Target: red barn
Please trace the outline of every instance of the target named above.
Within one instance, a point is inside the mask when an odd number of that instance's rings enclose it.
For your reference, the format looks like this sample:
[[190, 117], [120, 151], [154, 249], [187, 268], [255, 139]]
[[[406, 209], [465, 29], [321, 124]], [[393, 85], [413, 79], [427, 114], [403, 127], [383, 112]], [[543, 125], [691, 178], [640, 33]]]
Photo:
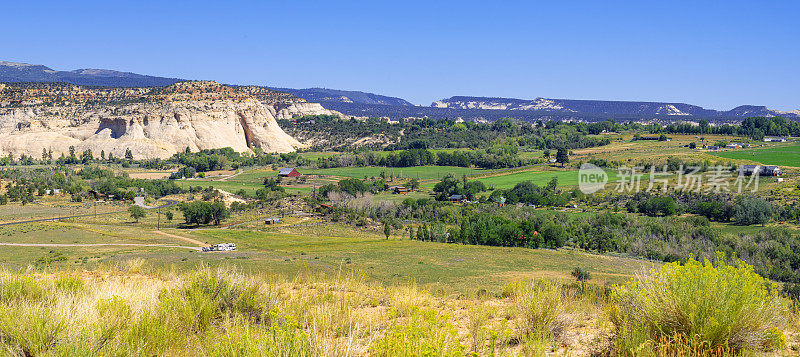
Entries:
[[297, 168], [281, 168], [279, 171], [278, 175], [281, 177], [297, 177], [302, 175], [295, 169]]

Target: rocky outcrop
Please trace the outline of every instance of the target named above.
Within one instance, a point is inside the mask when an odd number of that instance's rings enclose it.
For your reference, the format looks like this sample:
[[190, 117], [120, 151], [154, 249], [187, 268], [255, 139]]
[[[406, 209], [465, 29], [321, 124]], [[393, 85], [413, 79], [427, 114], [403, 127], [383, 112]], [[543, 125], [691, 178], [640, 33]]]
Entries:
[[[283, 117], [304, 113], [303, 106], [288, 109], [291, 105], [279, 110], [252, 97], [236, 95], [215, 89], [187, 90], [177, 90], [173, 88], [156, 95], [151, 93], [138, 102], [130, 103], [104, 103], [97, 105], [82, 104], [17, 106], [0, 110], [0, 154], [6, 155], [10, 153], [16, 156], [23, 154], [39, 157], [43, 151], [52, 151], [55, 157], [68, 152], [71, 145], [78, 152], [90, 149], [96, 157], [102, 151], [120, 158], [129, 148], [136, 159], [157, 158], [166, 158], [189, 147], [192, 151], [214, 148], [230, 147], [237, 151], [242, 152], [258, 148], [266, 152], [290, 152], [303, 145], [284, 132], [277, 124], [276, 117], [280, 112]], [[310, 105], [310, 114], [317, 111]]]
[[345, 117], [340, 113], [332, 110], [326, 109], [318, 103], [300, 102], [296, 102], [288, 104], [275, 106], [277, 111], [276, 116], [277, 119], [290, 119], [307, 115], [326, 115], [339, 116], [341, 119]]

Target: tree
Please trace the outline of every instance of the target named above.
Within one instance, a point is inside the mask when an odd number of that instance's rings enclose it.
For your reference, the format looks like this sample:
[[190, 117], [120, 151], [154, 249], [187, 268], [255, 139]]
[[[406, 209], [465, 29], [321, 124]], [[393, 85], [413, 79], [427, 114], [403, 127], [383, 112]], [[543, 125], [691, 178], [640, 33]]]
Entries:
[[383, 229], [384, 235], [385, 235], [387, 240], [388, 240], [391, 234], [391, 226], [390, 226], [388, 221], [384, 221]]
[[649, 216], [657, 216], [661, 215], [666, 216], [670, 216], [676, 214], [678, 210], [678, 206], [674, 198], [667, 196], [659, 197], [653, 197], [639, 202], [638, 207], [638, 211]]
[[91, 150], [92, 149], [87, 149], [81, 153], [81, 160], [83, 164], [86, 164], [92, 161], [93, 159], [93, 154]]
[[125, 152], [125, 159], [130, 160], [128, 161], [133, 160], [133, 156], [132, 152], [128, 147]]
[[738, 201], [734, 209], [734, 218], [737, 224], [744, 225], [760, 224], [763, 226], [769, 221], [773, 213], [772, 206], [770, 203], [761, 198], [755, 197], [744, 197]]
[[338, 182], [338, 186], [340, 191], [346, 192], [354, 196], [360, 193], [364, 193], [369, 189], [367, 185], [362, 181], [354, 178], [345, 179]]
[[165, 211], [165, 216], [168, 221], [172, 221], [174, 217], [174, 216], [173, 212], [169, 211], [167, 211], [166, 213]]
[[567, 149], [562, 147], [558, 149], [556, 156], [556, 160], [557, 162], [562, 164], [563, 168], [564, 164], [569, 163], [569, 157]]
[[179, 204], [178, 208], [182, 211], [186, 224], [200, 225], [201, 224], [208, 224], [212, 222], [216, 225], [218, 225], [229, 216], [229, 211], [223, 202], [219, 201], [210, 202], [200, 201], [195, 201], [191, 202], [186, 202]]
[[141, 206], [135, 205], [131, 205], [128, 209], [129, 214], [130, 212], [130, 217], [133, 219], [138, 223], [140, 219], [146, 216], [146, 214], [145, 210]]
[[229, 217], [229, 212], [227, 208], [224, 203], [225, 202], [220, 201], [216, 201], [211, 204], [210, 212], [211, 214], [211, 219], [214, 223], [214, 225], [220, 225], [221, 221]]

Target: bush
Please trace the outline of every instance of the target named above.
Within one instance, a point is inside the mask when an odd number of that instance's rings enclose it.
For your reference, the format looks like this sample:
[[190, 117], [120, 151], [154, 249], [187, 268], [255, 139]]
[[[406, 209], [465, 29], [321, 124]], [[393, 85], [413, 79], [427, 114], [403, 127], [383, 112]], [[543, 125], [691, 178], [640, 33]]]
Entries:
[[168, 301], [170, 297], [178, 299], [180, 305], [184, 306], [198, 307], [196, 316], [200, 318], [197, 322], [205, 326], [213, 318], [219, 318], [226, 315], [238, 315], [256, 323], [266, 321], [272, 303], [260, 292], [257, 285], [231, 279], [228, 274], [212, 272], [206, 268], [190, 275], [186, 284], [182, 289], [165, 293], [162, 297], [164, 301]]
[[571, 311], [572, 300], [570, 296], [565, 296], [563, 288], [560, 284], [548, 280], [543, 279], [516, 286], [517, 291], [511, 294], [520, 317], [519, 321], [522, 325], [519, 329], [526, 335], [522, 337], [538, 340], [556, 340], [561, 339], [566, 331], [574, 322], [574, 317]]
[[733, 265], [722, 263], [713, 264], [706, 260], [703, 264], [691, 258], [685, 265], [674, 263], [667, 264], [628, 284], [615, 289], [612, 296], [614, 303], [611, 308], [611, 319], [616, 328], [615, 349], [621, 355], [656, 354], [683, 355], [717, 355], [756, 350], [770, 350], [785, 346], [786, 338], [780, 329], [785, 326], [788, 310], [786, 301], [778, 295], [777, 286], [754, 272], [752, 267], [740, 261]]
[[13, 275], [0, 278], [0, 302], [5, 303], [20, 301], [36, 301], [41, 300], [44, 296], [44, 288], [40, 282], [31, 277], [22, 275]]
[[76, 275], [67, 274], [63, 274], [55, 278], [54, 283], [55, 288], [62, 291], [72, 293], [77, 293], [81, 292], [85, 290], [85, 285], [83, 280], [80, 276]]
[[0, 340], [6, 353], [10, 356], [33, 356], [44, 355], [53, 348], [66, 327], [63, 321], [49, 309], [36, 306], [19, 305], [12, 307], [0, 307]]
[[591, 279], [591, 275], [589, 271], [586, 270], [579, 267], [575, 267], [571, 273], [571, 274], [577, 281], [582, 282], [586, 281]]
[[439, 314], [434, 310], [425, 310], [413, 309], [408, 324], [395, 325], [387, 331], [384, 337], [374, 342], [371, 348], [371, 355], [376, 356], [461, 356], [465, 354], [465, 347], [458, 341], [458, 332], [452, 324], [448, 322], [451, 318]]

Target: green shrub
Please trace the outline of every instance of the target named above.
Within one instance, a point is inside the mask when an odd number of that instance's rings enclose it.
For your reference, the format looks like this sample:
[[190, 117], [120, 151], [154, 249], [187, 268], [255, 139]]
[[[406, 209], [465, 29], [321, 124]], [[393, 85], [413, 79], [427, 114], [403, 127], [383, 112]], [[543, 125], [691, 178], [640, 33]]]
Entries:
[[40, 282], [29, 276], [21, 275], [14, 275], [12, 276], [5, 276], [0, 278], [0, 302], [6, 303], [11, 302], [24, 300], [31, 301], [39, 301], [44, 297], [45, 293], [43, 286]]
[[521, 286], [513, 296], [521, 325], [520, 330], [528, 337], [532, 337], [536, 339], [551, 340], [560, 339], [566, 331], [574, 322], [574, 317], [570, 307], [574, 299], [566, 293], [561, 284], [548, 280], [540, 279]]
[[205, 330], [213, 320], [228, 316], [240, 316], [254, 323], [269, 322], [269, 313], [272, 303], [259, 289], [258, 285], [232, 279], [233, 273], [225, 273], [213, 272], [206, 268], [190, 274], [183, 288], [163, 291], [160, 296], [160, 307], [166, 317], [178, 326], [184, 326], [187, 330], [201, 331]]
[[670, 263], [626, 285], [617, 287], [613, 293], [614, 304], [610, 308], [611, 319], [616, 328], [615, 349], [619, 354], [626, 355], [691, 353], [691, 355], [715, 355], [754, 350], [770, 350], [784, 346], [786, 339], [781, 330], [787, 323], [788, 308], [785, 300], [779, 296], [777, 286], [754, 272], [752, 267], [740, 261], [733, 265], [723, 263], [699, 262], [691, 258], [685, 265]]
[[72, 293], [76, 293], [81, 292], [85, 290], [85, 285], [83, 279], [79, 276], [71, 274], [63, 274], [55, 278], [54, 283], [55, 288], [59, 290]]
[[374, 342], [370, 349], [371, 355], [384, 357], [393, 356], [463, 356], [466, 349], [458, 340], [458, 332], [449, 321], [449, 316], [437, 314], [435, 310], [425, 310], [413, 309], [408, 323], [392, 326], [383, 337]]
[[0, 343], [11, 356], [36, 356], [44, 354], [54, 346], [59, 336], [64, 330], [64, 323], [60, 320], [48, 309], [37, 306], [16, 305], [12, 307], [0, 307]]
[[[280, 323], [275, 323], [270, 326], [262, 325], [249, 325], [244, 321], [237, 321], [230, 327], [214, 329], [204, 336], [204, 342], [207, 355], [214, 356], [311, 356], [315, 355], [311, 341], [311, 337], [306, 334], [297, 323], [290, 319], [282, 319]], [[275, 310], [270, 313], [274, 320], [279, 320], [278, 312]]]

